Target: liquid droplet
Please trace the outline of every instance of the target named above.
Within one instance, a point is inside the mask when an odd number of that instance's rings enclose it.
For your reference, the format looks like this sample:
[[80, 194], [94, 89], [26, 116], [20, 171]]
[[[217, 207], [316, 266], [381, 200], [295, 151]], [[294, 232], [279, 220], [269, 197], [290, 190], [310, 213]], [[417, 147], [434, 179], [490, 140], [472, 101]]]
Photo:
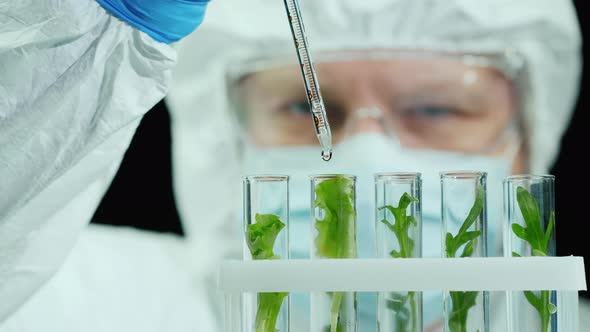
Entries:
[[325, 150], [321, 152], [322, 158], [322, 159], [327, 162], [327, 161], [331, 160], [332, 156], [332, 151], [330, 150]]

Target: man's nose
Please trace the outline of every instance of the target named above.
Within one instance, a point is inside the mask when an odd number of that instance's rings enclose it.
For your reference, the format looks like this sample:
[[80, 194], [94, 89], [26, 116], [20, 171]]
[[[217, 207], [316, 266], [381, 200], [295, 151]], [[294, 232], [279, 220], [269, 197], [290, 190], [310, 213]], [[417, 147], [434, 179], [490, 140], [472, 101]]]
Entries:
[[353, 111], [347, 122], [346, 127], [347, 128], [346, 133], [350, 135], [365, 133], [378, 133], [385, 134], [387, 130], [386, 127], [385, 118], [382, 110], [377, 107], [362, 107]]

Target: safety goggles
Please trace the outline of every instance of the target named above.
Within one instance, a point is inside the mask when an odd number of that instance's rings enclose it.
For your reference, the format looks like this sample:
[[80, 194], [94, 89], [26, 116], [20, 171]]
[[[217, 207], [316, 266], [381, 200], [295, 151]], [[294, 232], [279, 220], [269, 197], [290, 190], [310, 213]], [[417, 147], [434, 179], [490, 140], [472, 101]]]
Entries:
[[[335, 145], [354, 134], [365, 132], [380, 132], [396, 140], [405, 148], [444, 150], [469, 153], [499, 153], [509, 141], [519, 140], [520, 94], [519, 79], [523, 66], [518, 55], [508, 53], [496, 54], [457, 54], [391, 50], [336, 51], [318, 55], [315, 65]], [[298, 65], [279, 57], [252, 60], [234, 67], [228, 74], [228, 93], [240, 126], [251, 141], [260, 146], [313, 145], [317, 142]]]

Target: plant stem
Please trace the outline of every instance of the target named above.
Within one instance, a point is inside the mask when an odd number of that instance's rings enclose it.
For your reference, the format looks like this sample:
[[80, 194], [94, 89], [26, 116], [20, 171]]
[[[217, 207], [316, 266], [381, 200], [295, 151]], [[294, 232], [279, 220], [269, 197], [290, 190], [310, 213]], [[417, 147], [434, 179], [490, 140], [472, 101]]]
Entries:
[[282, 303], [287, 294], [288, 293], [258, 293], [258, 306], [255, 321], [255, 332], [276, 332], [276, 322], [281, 309]]
[[451, 315], [453, 316], [452, 319], [457, 323], [453, 324], [449, 324], [451, 332], [466, 332], [466, 324], [467, 318], [466, 311], [460, 309], [463, 307], [463, 297], [461, 292], [450, 292], [453, 310]]
[[549, 309], [550, 299], [550, 292], [548, 291], [541, 291], [541, 300], [543, 305], [542, 312], [540, 312], [542, 328], [541, 327], [542, 332], [548, 332], [550, 321], [550, 316], [551, 314]]
[[411, 331], [413, 332], [417, 332], [417, 313], [415, 297], [415, 292], [408, 292], [409, 300], [411, 309], [412, 319], [412, 325]]
[[336, 292], [338, 293], [333, 293], [332, 303], [331, 310], [331, 327], [330, 331], [333, 332], [337, 332], [339, 313], [343, 298], [344, 293], [340, 292]]
[[400, 239], [398, 239], [400, 242], [400, 251], [401, 257], [407, 258], [411, 257], [412, 252], [407, 252], [410, 250], [409, 247], [409, 235], [407, 234], [403, 234]]
[[467, 322], [469, 310], [476, 305], [476, 300], [479, 293], [475, 291], [468, 291], [466, 292], [456, 291], [454, 292], [450, 292], [450, 295], [452, 303], [452, 311], [449, 317], [449, 321], [448, 325], [451, 332], [467, 332]]

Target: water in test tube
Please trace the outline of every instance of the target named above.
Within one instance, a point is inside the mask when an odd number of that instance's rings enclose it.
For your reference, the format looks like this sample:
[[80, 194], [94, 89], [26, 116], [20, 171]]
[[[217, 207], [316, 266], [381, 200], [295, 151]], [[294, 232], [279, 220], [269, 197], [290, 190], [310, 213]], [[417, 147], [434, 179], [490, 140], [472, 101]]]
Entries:
[[308, 42], [306, 37], [298, 0], [284, 0], [285, 5], [300, 65], [307, 94], [308, 102], [310, 106], [317, 137], [322, 147], [322, 157], [325, 161], [329, 161], [332, 156], [332, 139], [331, 132], [327, 118], [324, 103], [321, 96], [319, 84], [314, 70]]

